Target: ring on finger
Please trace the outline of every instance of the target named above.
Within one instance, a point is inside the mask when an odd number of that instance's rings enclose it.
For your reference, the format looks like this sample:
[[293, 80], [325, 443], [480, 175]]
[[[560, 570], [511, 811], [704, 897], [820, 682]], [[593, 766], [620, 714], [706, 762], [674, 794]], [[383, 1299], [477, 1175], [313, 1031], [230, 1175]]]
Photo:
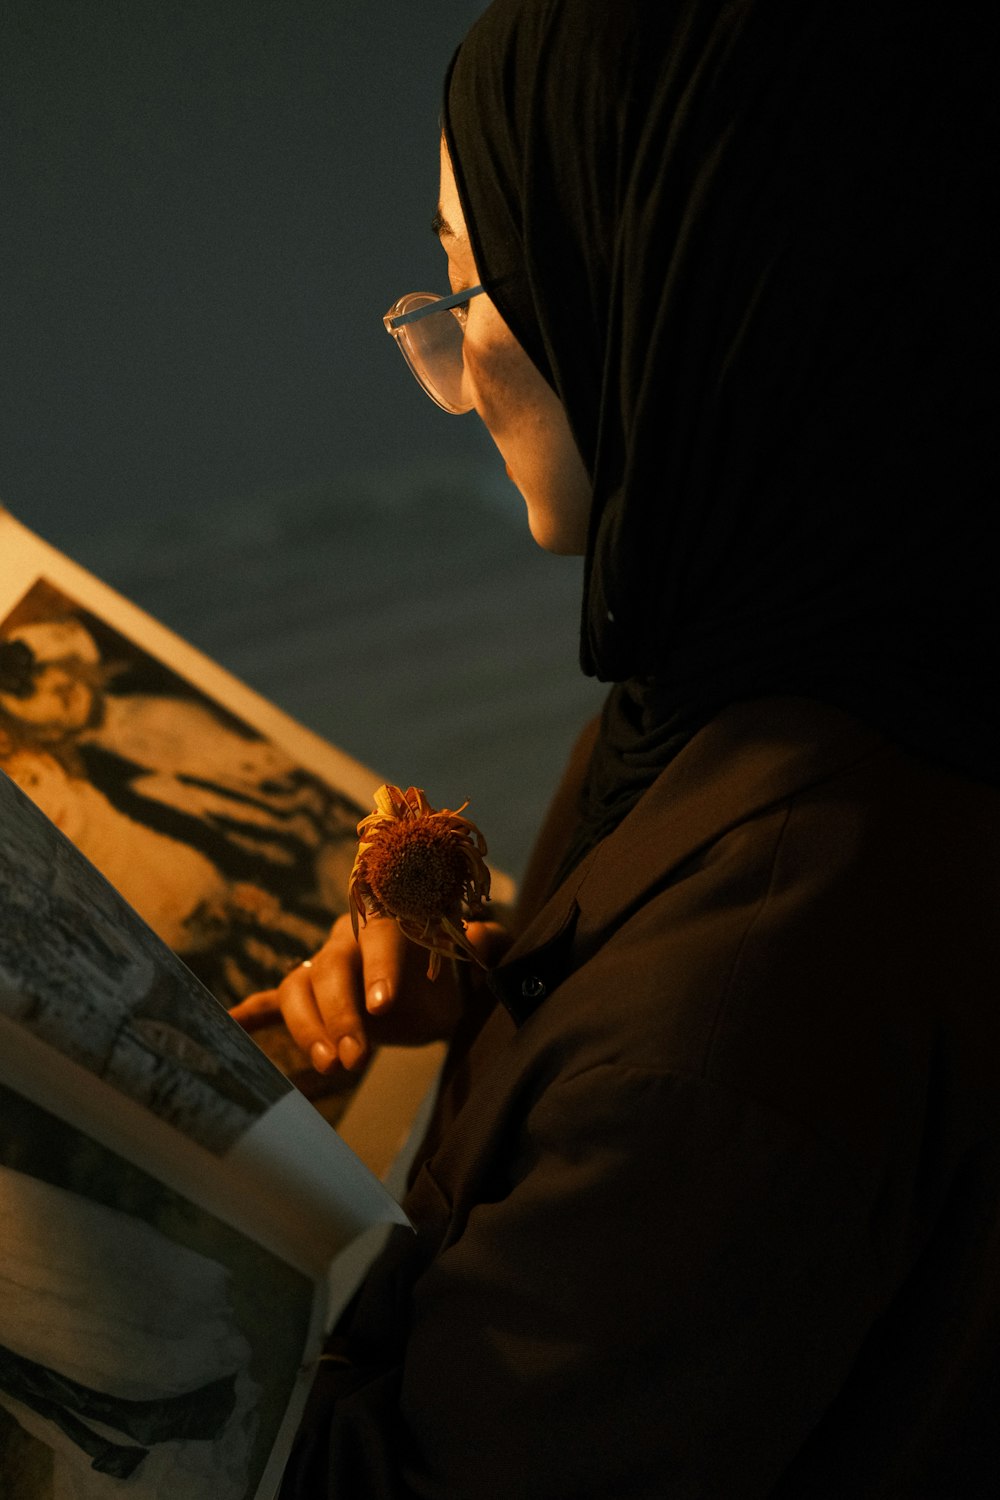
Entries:
[[302, 969], [309, 970], [312, 966], [312, 959], [306, 959], [304, 960], [292, 961], [288, 963], [285, 972], [286, 977], [295, 973]]

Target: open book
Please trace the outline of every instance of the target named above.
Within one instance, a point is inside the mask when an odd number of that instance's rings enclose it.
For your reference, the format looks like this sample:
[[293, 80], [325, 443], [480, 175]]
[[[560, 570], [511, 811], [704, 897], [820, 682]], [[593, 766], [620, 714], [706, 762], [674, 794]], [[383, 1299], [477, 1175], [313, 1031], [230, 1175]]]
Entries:
[[277, 1027], [250, 1039], [223, 1008], [265, 986], [318, 946], [344, 905], [357, 828], [381, 779], [290, 719], [0, 510], [0, 1494], [21, 1499], [272, 1500], [325, 1328], [354, 1285], [380, 1225], [404, 1219], [381, 1180], [398, 1175], [440, 1061], [440, 1048], [380, 1049], [361, 1079], [323, 1086]]

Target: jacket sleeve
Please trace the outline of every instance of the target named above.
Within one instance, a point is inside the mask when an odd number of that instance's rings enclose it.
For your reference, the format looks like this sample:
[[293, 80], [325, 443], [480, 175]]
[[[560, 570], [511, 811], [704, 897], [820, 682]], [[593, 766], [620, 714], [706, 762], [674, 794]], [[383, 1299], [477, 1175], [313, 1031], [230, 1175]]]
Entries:
[[777, 1112], [693, 1078], [604, 1064], [552, 1087], [529, 1110], [509, 1177], [467, 1213], [441, 1193], [430, 1161], [416, 1186], [425, 1216], [445, 1224], [443, 1244], [401, 1300], [398, 1356], [388, 1368], [355, 1368], [342, 1386], [324, 1448], [328, 1494], [339, 1500], [502, 1500], [654, 1497], [658, 1500], [744, 1500], [767, 1495], [832, 1399], [879, 1307], [879, 1276], [869, 1245], [865, 1212], [846, 1166], [830, 1151]]

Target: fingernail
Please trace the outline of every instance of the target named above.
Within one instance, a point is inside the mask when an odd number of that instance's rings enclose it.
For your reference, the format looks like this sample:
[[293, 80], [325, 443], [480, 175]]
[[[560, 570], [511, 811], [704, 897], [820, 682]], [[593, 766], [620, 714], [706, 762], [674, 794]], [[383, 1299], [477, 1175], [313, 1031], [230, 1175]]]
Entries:
[[391, 999], [388, 985], [383, 981], [376, 981], [368, 991], [367, 1004], [369, 1011], [377, 1011], [383, 1008]]
[[337, 1059], [337, 1050], [329, 1043], [325, 1041], [318, 1041], [311, 1045], [309, 1056], [313, 1066], [317, 1071], [326, 1072]]
[[349, 1069], [353, 1068], [362, 1056], [362, 1046], [354, 1036], [346, 1035], [340, 1039], [338, 1048], [340, 1060], [345, 1067]]

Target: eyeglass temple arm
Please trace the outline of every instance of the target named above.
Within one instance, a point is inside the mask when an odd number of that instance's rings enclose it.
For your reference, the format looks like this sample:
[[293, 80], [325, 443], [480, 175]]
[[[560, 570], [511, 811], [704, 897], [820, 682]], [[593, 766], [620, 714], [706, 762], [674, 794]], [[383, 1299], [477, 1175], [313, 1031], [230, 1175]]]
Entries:
[[440, 298], [418, 309], [392, 317], [385, 317], [385, 326], [390, 332], [403, 326], [435, 313], [461, 305], [485, 290], [480, 284], [472, 288]]

